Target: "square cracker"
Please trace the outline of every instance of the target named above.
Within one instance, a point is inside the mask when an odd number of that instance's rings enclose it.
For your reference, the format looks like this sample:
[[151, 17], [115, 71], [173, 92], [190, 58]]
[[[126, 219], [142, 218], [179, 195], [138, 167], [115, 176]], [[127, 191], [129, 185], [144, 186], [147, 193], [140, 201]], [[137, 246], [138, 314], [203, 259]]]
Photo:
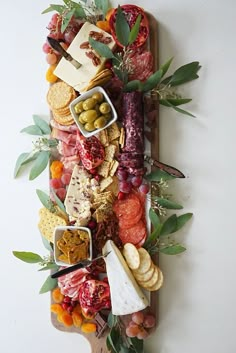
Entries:
[[109, 141], [107, 129], [105, 129], [99, 132], [99, 139], [103, 146], [105, 146], [105, 147], [109, 145]]
[[107, 176], [109, 177], [103, 179], [102, 181], [101, 179], [100, 186], [100, 190], [103, 191], [113, 182], [113, 178], [111, 176]]
[[116, 139], [120, 136], [120, 130], [116, 122], [114, 122], [114, 123], [110, 125], [107, 129], [109, 141], [112, 141]]
[[103, 162], [98, 168], [98, 174], [104, 177], [105, 178], [107, 178], [109, 174], [110, 164], [111, 163], [107, 161], [103, 161]]
[[110, 146], [105, 147], [105, 160], [110, 162], [113, 161], [116, 151], [116, 146], [112, 144], [108, 145]]

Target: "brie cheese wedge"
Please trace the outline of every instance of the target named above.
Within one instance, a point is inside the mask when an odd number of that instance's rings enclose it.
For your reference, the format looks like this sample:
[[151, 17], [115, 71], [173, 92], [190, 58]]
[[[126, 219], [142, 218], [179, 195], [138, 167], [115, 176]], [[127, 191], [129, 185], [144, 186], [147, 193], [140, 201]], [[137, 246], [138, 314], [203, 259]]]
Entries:
[[62, 80], [71, 86], [76, 90], [80, 92], [85, 89], [88, 85], [89, 81], [102, 69], [106, 60], [104, 57], [100, 57], [100, 63], [96, 67], [92, 62], [92, 60], [85, 54], [94, 49], [84, 49], [80, 48], [82, 43], [88, 42], [89, 38], [89, 33], [92, 31], [103, 33], [107, 37], [111, 38], [111, 42], [107, 46], [112, 50], [115, 46], [115, 42], [110, 34], [102, 30], [96, 26], [86, 21], [66, 51], [77, 61], [83, 65], [78, 69], [77, 69], [68, 61], [64, 58], [61, 59], [53, 73]]
[[114, 315], [125, 315], [145, 309], [149, 304], [148, 300], [135, 280], [122, 255], [120, 251], [116, 246], [112, 240], [108, 240], [103, 248], [103, 255], [109, 252], [109, 254], [104, 258], [106, 263], [106, 270], [109, 284], [110, 288], [111, 297], [112, 313]]

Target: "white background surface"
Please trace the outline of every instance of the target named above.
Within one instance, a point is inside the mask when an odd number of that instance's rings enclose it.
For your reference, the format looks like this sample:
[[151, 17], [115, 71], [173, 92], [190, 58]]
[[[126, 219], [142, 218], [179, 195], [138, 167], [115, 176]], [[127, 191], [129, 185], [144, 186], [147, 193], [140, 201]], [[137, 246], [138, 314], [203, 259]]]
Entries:
[[[161, 256], [160, 264], [165, 276], [165, 283], [160, 292], [159, 326], [154, 336], [147, 340], [146, 353], [234, 353], [236, 349], [235, 323], [236, 313], [235, 299], [236, 295], [235, 267], [236, 263], [235, 206], [235, 142], [236, 121], [234, 105], [235, 101], [235, 28], [236, 2], [232, 0], [202, 0], [196, 1], [182, 0], [134, 1], [153, 14], [159, 22], [160, 56], [161, 64], [171, 56], [175, 57], [173, 68], [194, 60], [199, 60], [202, 65], [199, 80], [184, 86], [185, 95], [195, 99], [188, 108], [197, 115], [197, 119], [181, 116], [162, 107], [160, 111], [160, 159], [183, 170], [188, 178], [173, 183], [172, 191], [177, 201], [184, 203], [185, 211], [194, 213], [194, 220], [177, 236], [186, 245], [188, 251], [182, 255], [174, 257]], [[88, 343], [78, 335], [59, 332], [50, 323], [49, 294], [39, 295], [38, 291], [45, 279], [45, 273], [37, 272], [38, 266], [22, 263], [13, 257], [12, 250], [32, 251], [46, 256], [37, 228], [39, 203], [35, 192], [36, 188], [47, 190], [47, 172], [31, 183], [25, 176], [13, 181], [13, 171], [17, 155], [31, 148], [31, 138], [18, 132], [31, 123], [32, 114], [49, 115], [45, 97], [48, 87], [44, 77], [47, 65], [41, 48], [47, 34], [46, 27], [51, 16], [39, 14], [50, 4], [47, 0], [35, 1], [17, 0], [1, 4], [1, 108], [0, 142], [1, 146], [1, 222], [0, 321], [1, 353], [53, 352], [62, 353], [76, 351], [83, 353], [91, 352]]]

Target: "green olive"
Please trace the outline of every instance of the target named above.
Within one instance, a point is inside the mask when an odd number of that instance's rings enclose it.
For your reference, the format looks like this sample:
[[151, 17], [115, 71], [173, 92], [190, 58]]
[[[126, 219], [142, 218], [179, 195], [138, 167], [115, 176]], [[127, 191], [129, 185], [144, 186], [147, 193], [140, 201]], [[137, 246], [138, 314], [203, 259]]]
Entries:
[[78, 118], [78, 121], [82, 124], [84, 125], [85, 123], [84, 119], [83, 121], [83, 116], [80, 115], [83, 113], [81, 113]]
[[111, 119], [112, 115], [110, 111], [109, 113], [103, 114], [103, 116], [107, 121]]
[[99, 109], [102, 114], [106, 114], [110, 112], [111, 111], [111, 107], [110, 106], [107, 102], [103, 102], [100, 106]]
[[83, 102], [85, 101], [81, 101], [77, 103], [74, 107], [75, 112], [78, 114], [79, 114], [84, 110], [83, 107]]
[[85, 130], [91, 132], [91, 131], [95, 130], [95, 127], [93, 122], [87, 122], [84, 126]]
[[104, 117], [105, 116], [101, 116], [95, 120], [94, 123], [94, 127], [97, 129], [102, 128], [106, 125], [107, 121]]
[[91, 110], [93, 109], [85, 111], [83, 113], [82, 119], [87, 123], [92, 123], [97, 117], [98, 116], [96, 110]]
[[92, 98], [96, 100], [98, 103], [102, 103], [104, 99], [104, 97], [102, 93], [100, 92], [95, 92], [92, 96]]
[[97, 103], [97, 101], [93, 98], [90, 98], [86, 99], [83, 103], [83, 110], [89, 110], [94, 108]]

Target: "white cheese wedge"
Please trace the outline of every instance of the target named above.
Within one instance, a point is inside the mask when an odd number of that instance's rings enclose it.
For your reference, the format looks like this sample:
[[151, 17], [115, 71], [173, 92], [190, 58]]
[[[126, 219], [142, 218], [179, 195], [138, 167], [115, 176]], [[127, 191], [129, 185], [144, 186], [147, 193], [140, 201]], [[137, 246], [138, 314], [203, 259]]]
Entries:
[[66, 196], [64, 203], [66, 211], [70, 217], [70, 220], [76, 220], [78, 226], [86, 226], [91, 217], [91, 213], [90, 209], [91, 207], [91, 202], [90, 202], [93, 192], [91, 184], [91, 177], [89, 173], [81, 166], [75, 165], [71, 178], [70, 184], [69, 184]]
[[148, 306], [149, 304], [148, 300], [135, 280], [121, 253], [112, 240], [108, 240], [103, 248], [103, 252], [104, 256], [107, 252], [110, 252], [105, 259], [107, 275], [110, 288], [112, 309], [112, 313], [115, 315], [125, 315], [130, 314], [134, 312], [142, 310]]
[[96, 26], [86, 21], [66, 51], [76, 60], [83, 65], [77, 70], [70, 62], [63, 58], [60, 61], [53, 73], [62, 80], [71, 86], [76, 90], [80, 92], [84, 90], [87, 86], [89, 82], [103, 67], [106, 58], [100, 57], [101, 63], [96, 67], [92, 62], [92, 60], [87, 57], [86, 52], [90, 52], [90, 49], [81, 49], [80, 46], [83, 43], [88, 41], [90, 31], [102, 32], [107, 37], [111, 38], [113, 40], [107, 46], [112, 50], [115, 46], [115, 42], [110, 34], [102, 30]]

